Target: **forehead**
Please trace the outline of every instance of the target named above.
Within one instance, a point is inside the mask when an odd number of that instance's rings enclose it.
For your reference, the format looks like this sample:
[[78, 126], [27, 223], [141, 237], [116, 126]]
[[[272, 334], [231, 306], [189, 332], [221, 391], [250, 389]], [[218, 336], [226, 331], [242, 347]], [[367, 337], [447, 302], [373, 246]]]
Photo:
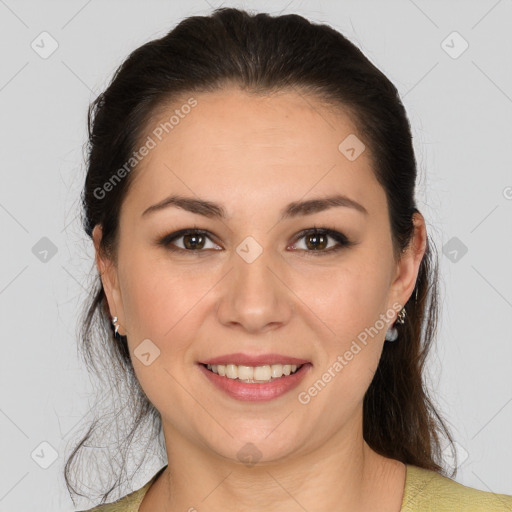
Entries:
[[344, 141], [356, 141], [358, 152], [364, 147], [349, 116], [340, 109], [329, 108], [313, 97], [294, 90], [261, 96], [233, 88], [212, 92], [191, 94], [159, 111], [148, 125], [142, 140], [147, 141], [151, 139], [153, 147], [135, 169], [133, 182], [125, 202], [129, 202], [140, 211], [171, 193], [178, 193], [205, 198], [227, 205], [227, 210], [252, 206], [261, 208], [264, 204], [270, 207], [272, 198], [282, 198], [284, 202], [296, 201], [307, 194], [315, 197], [336, 192], [347, 195], [357, 201], [377, 204], [383, 200], [383, 191], [373, 175], [368, 147], [352, 160], [339, 148], [345, 149]]

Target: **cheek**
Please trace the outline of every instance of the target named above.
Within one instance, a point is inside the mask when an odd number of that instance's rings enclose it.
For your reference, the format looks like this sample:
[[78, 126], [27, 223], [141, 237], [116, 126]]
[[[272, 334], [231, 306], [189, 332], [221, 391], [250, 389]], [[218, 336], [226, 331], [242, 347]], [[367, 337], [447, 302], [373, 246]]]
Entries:
[[[342, 345], [375, 325], [381, 314], [385, 312], [389, 290], [388, 275], [382, 266], [382, 262], [375, 262], [376, 267], [365, 263], [364, 258], [358, 258], [358, 262], [349, 263], [338, 271], [334, 271], [324, 278], [323, 282], [318, 284], [316, 295], [316, 304], [318, 308], [322, 312], [321, 316], [337, 335], [337, 337]], [[378, 322], [375, 328], [383, 330], [382, 322]]]
[[321, 355], [314, 377], [300, 390], [310, 396], [312, 406], [325, 415], [329, 415], [333, 429], [338, 425], [348, 422], [359, 408], [370, 385], [380, 360], [385, 332], [387, 326], [380, 316], [384, 312], [386, 294], [367, 273], [344, 275], [341, 285], [332, 286], [329, 300], [319, 315], [329, 327], [329, 330], [322, 329], [323, 335], [318, 340], [317, 353]]
[[321, 338], [321, 351], [325, 354], [317, 371], [323, 375], [322, 380], [332, 382], [336, 395], [345, 403], [354, 403], [361, 400], [372, 379], [381, 355], [385, 333], [388, 325], [385, 321], [386, 306], [389, 289], [388, 275], [381, 261], [374, 260], [372, 264], [362, 256], [355, 261], [323, 278], [316, 290], [314, 298], [310, 295], [312, 308], [329, 328]]
[[173, 350], [179, 350], [180, 340], [187, 338], [182, 329], [190, 329], [193, 324], [198, 325], [197, 316], [201, 310], [201, 299], [214, 283], [214, 279], [205, 275], [200, 275], [184, 268], [171, 267], [165, 257], [154, 258], [144, 254], [134, 254], [120, 266], [121, 274], [123, 304], [128, 332], [132, 334], [133, 340], [148, 338], [153, 340], [163, 350], [172, 339]]
[[[165, 411], [171, 407], [176, 410], [193, 409], [193, 405], [184, 393], [180, 383], [186, 382], [182, 362], [187, 356], [194, 327], [200, 325], [197, 316], [200, 312], [200, 307], [194, 307], [208, 288], [197, 279], [185, 277], [183, 273], [178, 271], [170, 271], [169, 265], [162, 261], [158, 262], [143, 255], [132, 254], [120, 267], [121, 275], [123, 303], [127, 326], [130, 350], [137, 379], [148, 398], [159, 411]], [[150, 353], [147, 360], [142, 359], [142, 353]], [[151, 345], [143, 340], [147, 339], [151, 340]], [[140, 345], [145, 350], [138, 349]], [[180, 420], [174, 417], [175, 422]]]

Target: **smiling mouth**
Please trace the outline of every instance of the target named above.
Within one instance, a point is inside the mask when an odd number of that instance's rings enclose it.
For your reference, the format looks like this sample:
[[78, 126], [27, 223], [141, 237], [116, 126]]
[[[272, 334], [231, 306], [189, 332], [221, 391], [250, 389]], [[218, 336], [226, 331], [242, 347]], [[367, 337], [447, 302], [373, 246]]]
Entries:
[[249, 366], [229, 364], [223, 365], [201, 364], [210, 371], [222, 377], [247, 383], [268, 383], [296, 373], [303, 365], [279, 364], [256, 366]]

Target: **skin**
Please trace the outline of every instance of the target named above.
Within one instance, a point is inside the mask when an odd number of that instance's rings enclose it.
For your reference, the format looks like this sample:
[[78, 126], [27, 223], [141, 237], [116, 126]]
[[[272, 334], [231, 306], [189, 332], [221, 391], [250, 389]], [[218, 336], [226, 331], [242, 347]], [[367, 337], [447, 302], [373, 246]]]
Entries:
[[[405, 465], [376, 454], [362, 437], [362, 400], [380, 360], [386, 329], [397, 317], [392, 304], [404, 305], [412, 294], [426, 245], [424, 217], [416, 213], [414, 239], [399, 261], [394, 261], [385, 192], [373, 175], [368, 147], [355, 161], [350, 161], [337, 149], [342, 139], [356, 131], [347, 115], [322, 106], [315, 98], [292, 91], [257, 97], [234, 88], [194, 95], [199, 104], [144, 158], [122, 205], [117, 262], [100, 252], [101, 225], [93, 233], [98, 265], [111, 314], [119, 319], [119, 332], [127, 336], [136, 374], [145, 393], [161, 414], [169, 465], [145, 496], [139, 511], [234, 510], [253, 511], [400, 510], [405, 480]], [[314, 365], [299, 387], [274, 400], [260, 403], [236, 401], [215, 388], [199, 370], [195, 362], [231, 352], [278, 353], [306, 359]], [[374, 325], [380, 314], [392, 310], [393, 318], [307, 405], [299, 402], [296, 394], [309, 388], [351, 345], [359, 333]], [[326, 196], [340, 192], [366, 207], [368, 216], [345, 206], [278, 222], [279, 211], [290, 202]], [[222, 203], [229, 216], [227, 220], [210, 219], [172, 206], [141, 218], [142, 211], [173, 193]], [[160, 237], [181, 229], [198, 227], [213, 233], [200, 251], [176, 253], [156, 244]], [[299, 231], [315, 227], [335, 229], [357, 244], [321, 256], [308, 236], [297, 239]], [[249, 265], [235, 250], [248, 235], [255, 238], [264, 252]], [[160, 355], [147, 367], [132, 353], [146, 337], [160, 349]], [[249, 441], [261, 451], [261, 460], [251, 468], [240, 461], [236, 453]], [[177, 105], [173, 105], [161, 120], [168, 119]], [[183, 249], [183, 237], [173, 242]], [[329, 237], [329, 248], [337, 243]]]

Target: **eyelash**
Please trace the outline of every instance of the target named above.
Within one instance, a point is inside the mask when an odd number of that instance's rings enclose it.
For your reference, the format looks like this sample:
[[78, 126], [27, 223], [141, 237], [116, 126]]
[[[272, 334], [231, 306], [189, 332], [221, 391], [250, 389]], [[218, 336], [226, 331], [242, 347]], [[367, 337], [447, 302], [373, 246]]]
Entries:
[[[303, 238], [309, 235], [324, 235], [329, 237], [336, 241], [337, 245], [328, 249], [320, 250], [316, 250], [298, 249], [304, 252], [309, 256], [322, 256], [332, 254], [356, 244], [356, 242], [350, 241], [344, 234], [332, 229], [326, 228], [318, 228], [316, 227], [304, 230], [297, 234], [294, 245]], [[157, 244], [173, 252], [190, 253], [194, 253], [198, 256], [207, 251], [203, 249], [196, 250], [184, 249], [172, 245], [172, 242], [187, 235], [192, 234], [202, 235], [207, 237], [213, 242], [209, 232], [198, 228], [185, 229], [172, 233], [166, 235], [159, 240]]]

